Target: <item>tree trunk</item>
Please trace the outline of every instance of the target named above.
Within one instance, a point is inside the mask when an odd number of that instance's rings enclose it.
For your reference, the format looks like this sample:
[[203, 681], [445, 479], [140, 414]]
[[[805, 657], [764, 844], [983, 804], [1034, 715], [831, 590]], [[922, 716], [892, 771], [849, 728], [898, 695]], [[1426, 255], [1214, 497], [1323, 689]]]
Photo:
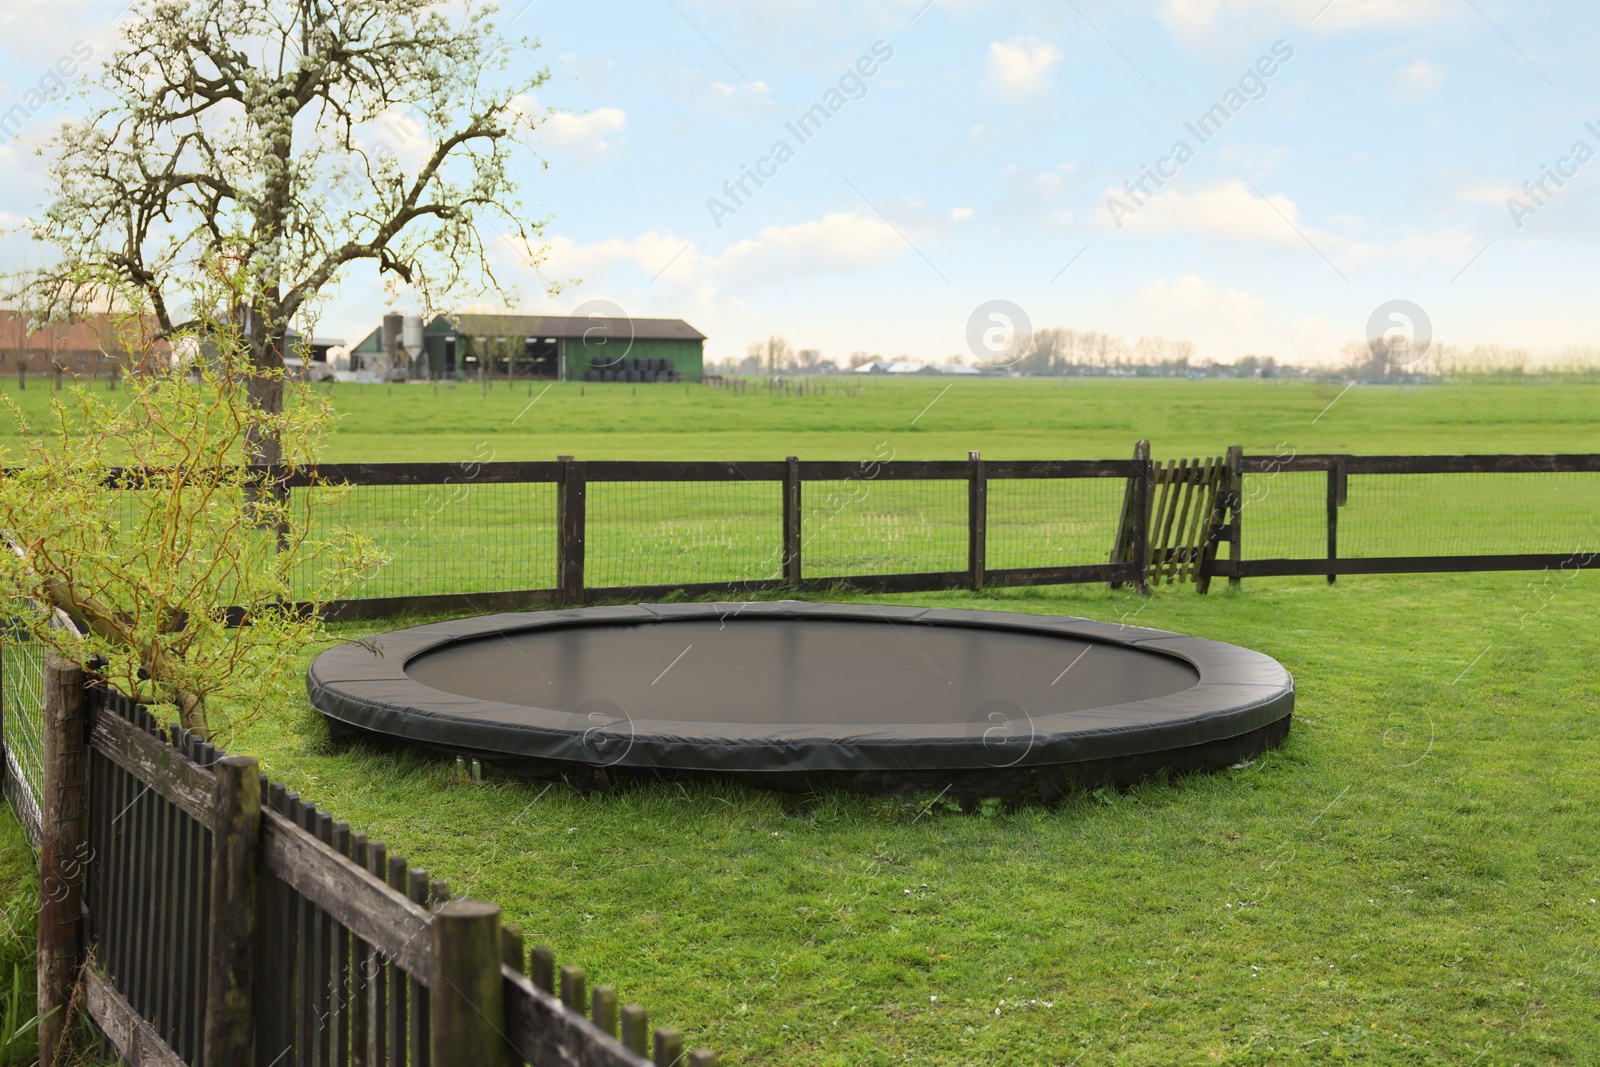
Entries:
[[[251, 337], [252, 372], [248, 378], [247, 394], [250, 404], [263, 413], [275, 416], [283, 411], [283, 382], [280, 373], [284, 366], [284, 325], [264, 326], [265, 335]], [[281, 462], [282, 454], [281, 442], [274, 431], [258, 425], [248, 427], [246, 442], [247, 455], [252, 463], [275, 464]], [[275, 316], [262, 316], [270, 323]]]
[[[275, 432], [264, 426], [253, 424], [247, 428], [246, 449], [251, 463], [262, 464], [276, 464], [281, 462], [282, 452], [281, 442]], [[248, 381], [248, 395], [251, 405], [266, 414], [275, 415], [281, 414], [283, 405], [283, 389], [281, 379], [252, 374]]]

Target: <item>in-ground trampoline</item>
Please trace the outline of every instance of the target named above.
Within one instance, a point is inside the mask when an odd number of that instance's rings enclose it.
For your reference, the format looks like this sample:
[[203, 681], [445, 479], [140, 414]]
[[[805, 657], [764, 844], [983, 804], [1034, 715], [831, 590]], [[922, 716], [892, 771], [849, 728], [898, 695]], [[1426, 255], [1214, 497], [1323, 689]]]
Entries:
[[838, 785], [880, 793], [946, 789], [954, 796], [1054, 797], [1075, 786], [1125, 785], [1155, 773], [1218, 769], [1256, 755], [1288, 734], [1294, 699], [1293, 679], [1275, 659], [1245, 648], [1162, 631], [1069, 618], [995, 612], [790, 602], [620, 606], [495, 615], [414, 627], [328, 650], [315, 660], [308, 675], [309, 698], [339, 733], [367, 732], [480, 759], [529, 775], [563, 774], [581, 781], [660, 772], [727, 774], [785, 789]]

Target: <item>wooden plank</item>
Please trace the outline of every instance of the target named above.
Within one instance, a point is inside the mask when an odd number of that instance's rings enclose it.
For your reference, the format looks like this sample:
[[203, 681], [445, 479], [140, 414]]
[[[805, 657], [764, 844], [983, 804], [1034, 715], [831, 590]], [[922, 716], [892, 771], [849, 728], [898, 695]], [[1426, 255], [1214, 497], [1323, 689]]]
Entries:
[[[1588, 553], [1353, 558], [1296, 560], [1292, 559], [1245, 560], [1237, 565], [1241, 577], [1294, 576], [1324, 575], [1330, 572], [1347, 575], [1362, 574], [1436, 573], [1540, 570], [1547, 569], [1569, 571], [1600, 568], [1600, 552]], [[1233, 569], [1231, 564], [1219, 563], [1217, 573], [1225, 573], [1223, 566]]]
[[[410, 1010], [408, 1026], [411, 1067], [428, 1067], [432, 1046], [429, 1036], [430, 1011], [429, 994], [426, 983], [433, 980], [435, 972], [431, 969], [426, 975], [413, 973], [408, 981]], [[412, 869], [407, 872], [407, 895], [414, 904], [426, 906], [428, 899], [428, 884], [427, 871], [423, 869]]]
[[651, 1067], [651, 1061], [644, 1056], [628, 1050], [623, 1044], [577, 1013], [567, 1010], [555, 996], [536, 987], [533, 982], [509, 967], [502, 966], [506, 1037], [519, 1055], [540, 1067]]
[[247, 1063], [255, 1039], [252, 960], [256, 949], [257, 862], [261, 813], [258, 762], [251, 757], [227, 756], [216, 763], [214, 769], [216, 825], [211, 867], [207, 946], [208, 968], [202, 1049], [205, 1067], [235, 1067]]
[[[1328, 560], [1336, 559], [1338, 555], [1338, 513], [1341, 502], [1341, 484], [1344, 472], [1344, 461], [1341, 460], [1328, 470], [1326, 493], [1326, 550]], [[1326, 576], [1327, 584], [1332, 585], [1336, 583], [1337, 576], [1335, 572], [1328, 572]]]
[[[269, 1062], [282, 1056], [281, 1063], [292, 1066], [293, 1061], [286, 1056], [290, 1043], [287, 1021], [293, 994], [293, 972], [290, 960], [292, 938], [292, 893], [274, 876], [263, 876], [258, 864], [259, 909], [257, 923], [260, 967], [256, 988], [258, 1015], [257, 1039], [263, 1051], [272, 1050], [265, 1058]], [[263, 809], [282, 813], [285, 809], [287, 789], [282, 783], [271, 783]]]
[[1248, 456], [1241, 459], [1241, 473], [1306, 472], [1327, 471], [1343, 460], [1349, 474], [1524, 473], [1600, 473], [1600, 454], [1481, 455], [1384, 455], [1306, 454], [1291, 456]]
[[430, 1025], [434, 1067], [508, 1067], [507, 1042], [500, 1029], [505, 1016], [499, 928], [500, 907], [492, 903], [462, 899], [442, 904], [432, 920], [432, 945], [435, 969], [430, 984]]
[[[289, 489], [317, 485], [348, 485], [359, 486], [499, 484], [514, 483], [552, 483], [559, 479], [559, 463], [547, 461], [521, 462], [467, 462], [318, 464], [283, 477], [280, 483]], [[273, 469], [256, 466], [250, 469], [269, 475]]]
[[94, 748], [127, 771], [157, 794], [172, 802], [203, 826], [212, 827], [214, 778], [211, 773], [196, 766], [149, 734], [116, 715], [101, 713], [94, 716], [90, 732], [90, 742]]
[[784, 581], [797, 589], [802, 580], [803, 522], [803, 481], [800, 476], [800, 465], [797, 457], [789, 456], [786, 460], [782, 496], [782, 570]]
[[562, 475], [558, 490], [558, 537], [557, 580], [560, 603], [578, 606], [585, 602], [584, 572], [586, 523], [586, 465], [575, 461], [569, 456], [563, 456], [562, 461]]
[[1196, 577], [1199, 562], [1203, 557], [1205, 549], [1206, 526], [1212, 510], [1215, 488], [1216, 472], [1221, 460], [1217, 457], [1207, 457], [1201, 465], [1199, 479], [1194, 488], [1192, 509], [1188, 511], [1181, 538], [1187, 549], [1186, 557], [1179, 565], [1176, 578], [1180, 582], [1188, 582]]
[[987, 480], [985, 464], [979, 451], [969, 452], [968, 489], [968, 563], [970, 588], [975, 592], [983, 590], [986, 561]]
[[[406, 1058], [407, 1042], [407, 1024], [410, 1013], [408, 1002], [408, 983], [404, 971], [392, 962], [387, 966], [387, 978], [390, 1000], [388, 1009], [389, 1033], [388, 1043], [391, 1057], [395, 1063], [403, 1067]], [[396, 856], [388, 858], [387, 885], [397, 893], [404, 897], [409, 880], [409, 866], [403, 857]]]
[[134, 1010], [108, 979], [92, 968], [84, 968], [82, 972], [84, 1008], [116, 1050], [121, 1059], [132, 1067], [186, 1067], [185, 1063]]
[[429, 916], [426, 908], [409, 902], [404, 895], [392, 889], [276, 812], [263, 812], [263, 865], [267, 870], [378, 951], [390, 957], [403, 970], [425, 981], [432, 965], [428, 936]]
[[[183, 1040], [173, 1044], [186, 1059], [198, 1060], [202, 1050], [204, 1019], [204, 1005], [200, 1003], [200, 980], [207, 966], [206, 954], [202, 944], [203, 936], [199, 929], [200, 909], [187, 909], [180, 912], [177, 944], [178, 956], [183, 962], [183, 988], [180, 994]], [[211, 832], [182, 813], [175, 813], [179, 826], [179, 850], [178, 877], [186, 899], [195, 900], [199, 897], [201, 855], [205, 839]], [[193, 751], [194, 741], [187, 731], [179, 730], [179, 750], [186, 754]]]
[[861, 592], [874, 592], [881, 593], [938, 591], [970, 588], [971, 574], [967, 571], [895, 574], [830, 576], [811, 577], [804, 580], [800, 589], [806, 592], [826, 592], [841, 584]]
[[787, 474], [787, 463], [774, 461], [732, 462], [615, 461], [585, 461], [588, 480], [596, 482], [626, 482], [761, 481], [782, 482]]
[[[587, 603], [616, 602], [650, 602], [672, 595], [701, 599], [719, 596], [736, 598], [758, 591], [780, 590], [788, 587], [782, 579], [761, 579], [667, 585], [651, 585], [590, 588], [585, 591]], [[816, 579], [802, 580], [801, 588], [805, 588]]]
[[1186, 503], [1188, 460], [1184, 458], [1170, 461], [1163, 473], [1158, 463], [1157, 485], [1161, 488], [1160, 501], [1152, 529], [1151, 574], [1157, 583], [1169, 579], [1174, 555], [1173, 528], [1180, 502]]
[[1104, 563], [1051, 567], [993, 569], [986, 571], [985, 581], [987, 585], [1007, 587], [1105, 582], [1132, 582], [1138, 578], [1138, 566], [1130, 560], [1119, 563]]
[[150, 931], [149, 996], [143, 1006], [147, 1019], [153, 1020], [164, 1040], [183, 1056], [185, 1050], [181, 1035], [173, 1028], [178, 1014], [174, 1009], [184, 962], [173, 958], [173, 944], [180, 897], [186, 897], [185, 888], [178, 881], [178, 825], [184, 814], [170, 803], [159, 803], [155, 806], [155, 824], [152, 841], [145, 846], [151, 848], [154, 873], [151, 892], [154, 919]]
[[988, 476], [992, 479], [1056, 479], [1127, 478], [1137, 476], [1137, 466], [1129, 460], [986, 460]]
[[322, 617], [330, 621], [349, 621], [387, 618], [400, 615], [463, 612], [487, 614], [512, 611], [541, 610], [556, 606], [559, 601], [558, 591], [553, 589], [519, 591], [343, 599], [329, 602], [323, 606]]
[[81, 910], [83, 877], [88, 856], [86, 832], [88, 749], [86, 738], [89, 702], [83, 667], [57, 654], [47, 652], [43, 671], [41, 840], [39, 858], [40, 892], [37, 916], [37, 1000], [39, 1019], [37, 1037], [41, 1063], [54, 1063], [70, 1024], [70, 1007], [83, 949]]
[[[368, 993], [366, 981], [366, 963], [368, 955], [365, 943], [344, 931], [348, 954], [340, 953], [347, 984], [346, 1005], [348, 1012], [348, 1055], [341, 1042], [341, 1063], [359, 1067], [367, 1067], [369, 1036], [367, 1023]], [[346, 828], [339, 851], [363, 870], [368, 870], [368, 842], [365, 834], [358, 832], [350, 833]]]
[[967, 461], [925, 461], [891, 460], [879, 462], [819, 461], [801, 461], [801, 477], [807, 481], [944, 480], [965, 481], [969, 474]]
[[1133, 584], [1137, 595], [1146, 596], [1150, 593], [1148, 579], [1150, 552], [1149, 536], [1151, 517], [1152, 493], [1155, 487], [1150, 456], [1150, 444], [1147, 439], [1136, 443], [1134, 461], [1140, 468], [1140, 475], [1132, 480], [1133, 492], [1133, 513], [1131, 517], [1131, 558], [1138, 569]]
[[[1138, 501], [1138, 492], [1136, 487], [1141, 475], [1136, 459], [1130, 463], [1130, 472], [1126, 479], [1118, 520], [1109, 559], [1110, 564], [1121, 564], [1132, 560], [1132, 540], [1133, 514]], [[1114, 579], [1108, 582], [1108, 590], [1115, 590], [1123, 584], [1122, 580]]]
[[[383, 957], [368, 945], [368, 955], [364, 965], [369, 991], [369, 1062], [372, 1067], [385, 1067], [388, 1063], [389, 996], [388, 971]], [[368, 847], [368, 870], [381, 881], [385, 877], [388, 867], [387, 847], [382, 841], [370, 841]]]

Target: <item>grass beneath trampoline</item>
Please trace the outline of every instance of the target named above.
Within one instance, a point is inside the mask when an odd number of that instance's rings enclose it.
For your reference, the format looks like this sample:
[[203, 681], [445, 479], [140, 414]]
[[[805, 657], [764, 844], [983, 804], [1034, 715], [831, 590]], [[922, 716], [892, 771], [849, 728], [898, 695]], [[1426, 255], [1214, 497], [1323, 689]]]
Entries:
[[732, 1064], [1328, 1064], [1495, 1065], [1599, 1062], [1600, 932], [1600, 660], [1596, 573], [1565, 580], [1500, 575], [1259, 582], [1201, 599], [1186, 587], [1145, 600], [1088, 588], [921, 595], [880, 600], [1080, 615], [1199, 634], [1266, 650], [1294, 671], [1300, 692], [1294, 730], [1284, 747], [1239, 770], [1081, 797], [1057, 809], [953, 811], [944, 806], [836, 796], [787, 797], [726, 784], [666, 784], [600, 796], [491, 776], [483, 785], [462, 780], [449, 761], [332, 741], [308, 707], [245, 725], [226, 747], [260, 754], [271, 773], [469, 895], [496, 900], [562, 963], [585, 964], [592, 983], [608, 982]]

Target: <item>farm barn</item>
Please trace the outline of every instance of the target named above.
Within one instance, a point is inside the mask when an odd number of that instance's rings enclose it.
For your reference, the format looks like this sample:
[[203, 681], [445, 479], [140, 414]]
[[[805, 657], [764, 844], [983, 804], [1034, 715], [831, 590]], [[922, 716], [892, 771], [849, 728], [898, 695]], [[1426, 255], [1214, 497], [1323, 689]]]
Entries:
[[[365, 368], [389, 355], [391, 345], [406, 349], [412, 365], [411, 377], [454, 379], [501, 378], [594, 381], [702, 380], [705, 335], [681, 319], [462, 314], [436, 316], [424, 326], [419, 318], [392, 315], [352, 350]], [[418, 347], [418, 335], [425, 363], [409, 350]]]

